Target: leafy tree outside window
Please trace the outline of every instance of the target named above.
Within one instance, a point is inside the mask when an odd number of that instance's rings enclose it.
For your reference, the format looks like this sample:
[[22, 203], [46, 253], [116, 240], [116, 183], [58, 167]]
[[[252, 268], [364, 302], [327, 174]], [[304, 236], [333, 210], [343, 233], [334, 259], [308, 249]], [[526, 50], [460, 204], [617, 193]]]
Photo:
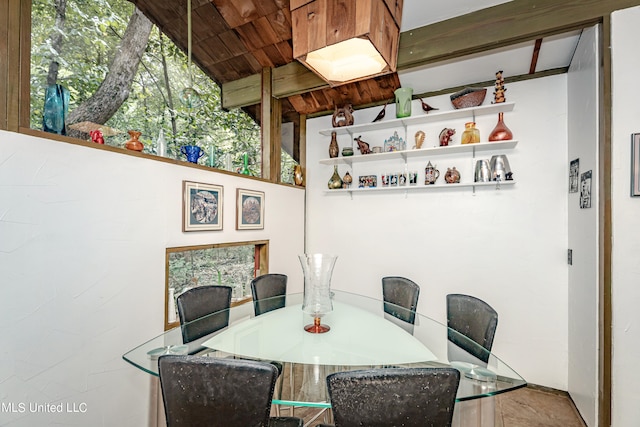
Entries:
[[[57, 84], [68, 90], [69, 99], [66, 134], [88, 140], [90, 127], [100, 126], [107, 145], [123, 147], [128, 139], [127, 130], [140, 130], [145, 153], [158, 154], [158, 141], [161, 131], [167, 143], [167, 157], [185, 160], [179, 148], [184, 145], [199, 145], [206, 154], [199, 160], [200, 164], [237, 171], [243, 166], [243, 154], [248, 152], [251, 175], [261, 176], [260, 128], [252, 118], [240, 109], [222, 111], [220, 88], [193, 63], [191, 69], [194, 82], [190, 83], [187, 56], [165, 36], [127, 0], [32, 0], [31, 100], [30, 119], [32, 128], [42, 130], [46, 87]], [[198, 90], [203, 105], [192, 109], [180, 101], [180, 92], [189, 85]]]

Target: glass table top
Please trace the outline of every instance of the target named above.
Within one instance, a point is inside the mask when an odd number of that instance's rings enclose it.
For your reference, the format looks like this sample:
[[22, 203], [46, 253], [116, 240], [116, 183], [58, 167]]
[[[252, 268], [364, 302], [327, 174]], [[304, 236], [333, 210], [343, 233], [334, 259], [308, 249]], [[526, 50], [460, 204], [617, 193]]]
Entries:
[[[313, 322], [313, 317], [302, 312], [303, 294], [288, 294], [284, 307], [256, 316], [251, 302], [229, 309], [229, 326], [190, 343], [183, 344], [181, 327], [174, 328], [127, 352], [123, 357], [127, 362], [153, 375], [158, 375], [157, 358], [165, 354], [196, 354], [211, 357], [231, 357], [278, 362], [283, 366], [283, 374], [273, 400], [273, 404], [304, 406], [330, 407], [326, 386], [326, 376], [334, 372], [382, 367], [454, 367], [461, 371], [461, 380], [457, 396], [458, 402], [498, 394], [526, 386], [526, 381], [495, 355], [436, 321], [416, 312], [416, 323], [411, 325], [385, 313], [381, 300], [340, 291], [332, 291], [333, 310], [322, 317], [322, 323], [331, 327], [328, 332], [320, 334], [307, 333], [303, 327]], [[457, 334], [456, 345], [448, 339], [449, 334]]]

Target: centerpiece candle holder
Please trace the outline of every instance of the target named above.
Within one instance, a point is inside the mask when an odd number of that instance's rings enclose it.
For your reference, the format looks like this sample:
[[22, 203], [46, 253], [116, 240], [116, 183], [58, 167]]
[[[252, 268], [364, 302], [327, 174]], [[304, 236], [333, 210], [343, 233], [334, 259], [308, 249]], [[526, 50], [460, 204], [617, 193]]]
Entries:
[[329, 326], [321, 323], [321, 317], [333, 310], [330, 288], [333, 269], [338, 256], [323, 254], [306, 254], [298, 256], [304, 273], [304, 295], [302, 309], [303, 312], [314, 317], [314, 322], [304, 327], [305, 331], [312, 333], [324, 333], [330, 330]]

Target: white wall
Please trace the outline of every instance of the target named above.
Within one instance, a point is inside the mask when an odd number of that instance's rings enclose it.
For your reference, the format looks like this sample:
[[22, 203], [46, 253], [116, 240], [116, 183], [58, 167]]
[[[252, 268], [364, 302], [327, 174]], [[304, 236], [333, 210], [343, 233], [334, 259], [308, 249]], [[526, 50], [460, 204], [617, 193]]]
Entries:
[[[442, 322], [446, 321], [445, 294], [456, 292], [472, 294], [486, 301], [499, 312], [499, 322], [493, 351], [529, 382], [567, 390], [567, 179], [567, 85], [566, 74], [508, 85], [507, 101], [516, 103], [514, 111], [505, 114], [505, 121], [520, 144], [507, 153], [517, 184], [498, 190], [480, 188], [473, 194], [471, 188], [390, 193], [354, 194], [352, 199], [346, 194], [324, 194], [333, 167], [318, 164], [319, 159], [328, 157], [329, 138], [318, 134], [319, 129], [331, 128], [330, 116], [311, 120], [307, 124], [307, 252], [334, 252], [339, 256], [331, 282], [334, 288], [381, 297], [381, 278], [386, 275], [401, 275], [416, 281], [421, 287], [418, 311]], [[468, 180], [472, 171], [471, 159], [453, 155], [410, 161], [409, 169], [420, 169], [419, 182], [424, 182], [424, 168], [428, 160], [437, 165], [443, 176], [447, 168], [455, 165]], [[439, 131], [445, 126], [457, 128], [456, 140], [458, 144], [465, 120], [422, 127], [427, 134], [426, 146], [434, 145]], [[403, 169], [402, 162], [394, 163], [376, 162], [365, 164], [353, 175]], [[486, 140], [497, 120], [497, 115], [476, 117], [482, 139]], [[380, 107], [355, 112], [355, 124], [371, 122]], [[424, 100], [442, 110], [453, 108], [447, 95]], [[390, 131], [363, 135], [363, 139], [375, 146], [391, 135]], [[423, 114], [418, 101], [414, 101], [413, 114]], [[417, 128], [409, 127], [410, 147]], [[394, 106], [387, 106], [387, 117], [394, 117]], [[351, 141], [339, 136], [340, 148]], [[509, 64], [499, 64], [507, 76]], [[489, 103], [493, 87], [489, 89], [485, 103]], [[339, 171], [342, 176], [347, 170], [343, 164]]]
[[640, 417], [640, 372], [637, 368], [640, 351], [640, 264], [638, 260], [640, 253], [640, 229], [637, 225], [640, 209], [640, 197], [630, 197], [630, 157], [631, 151], [630, 134], [640, 132], [640, 105], [636, 96], [640, 89], [638, 45], [640, 38], [640, 6], [612, 13], [612, 70], [613, 74], [612, 121], [612, 204], [613, 242], [612, 264], [613, 346], [612, 374], [613, 426], [622, 427], [637, 424]]
[[[600, 62], [598, 32], [596, 26], [583, 31], [568, 74], [568, 117], [569, 161], [580, 159], [580, 174], [592, 170], [592, 193], [591, 208], [580, 209], [580, 192], [568, 193], [568, 245], [573, 251], [573, 264], [569, 268], [568, 312], [569, 328], [568, 338], [569, 350], [569, 393], [588, 426], [595, 426], [597, 421], [598, 377], [598, 230], [599, 208], [597, 196], [599, 192], [598, 182], [599, 104], [599, 70]], [[569, 163], [565, 168], [569, 171]]]
[[[142, 426], [148, 424], [150, 375], [130, 365], [121, 358], [125, 352], [162, 332], [164, 323], [165, 247], [266, 239], [270, 241], [269, 270], [289, 275], [290, 292], [302, 291], [302, 272], [296, 256], [304, 250], [304, 193], [301, 189], [254, 180], [33, 137], [0, 131], [0, 273], [3, 295], [0, 299], [0, 402], [4, 405], [0, 413], [0, 425], [15, 426], [73, 425], [82, 426]], [[224, 230], [216, 232], [181, 232], [182, 180], [224, 185]], [[265, 191], [265, 230], [235, 231], [235, 191], [237, 187]], [[63, 404], [65, 413], [30, 413], [30, 403], [46, 405]], [[86, 409], [86, 413], [66, 413], [67, 406]], [[20, 403], [25, 405], [25, 412], [20, 414]]]

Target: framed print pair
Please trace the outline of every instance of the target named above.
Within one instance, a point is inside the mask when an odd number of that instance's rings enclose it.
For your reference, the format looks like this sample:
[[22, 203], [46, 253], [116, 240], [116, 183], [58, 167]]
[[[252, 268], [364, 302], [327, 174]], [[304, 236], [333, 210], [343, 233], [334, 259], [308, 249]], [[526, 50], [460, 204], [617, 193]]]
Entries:
[[[183, 213], [182, 228], [183, 232], [196, 231], [214, 231], [223, 229], [223, 187], [219, 185], [183, 181]], [[236, 196], [237, 200], [236, 213], [236, 230], [264, 229], [264, 206], [265, 196], [264, 192], [238, 188]]]

